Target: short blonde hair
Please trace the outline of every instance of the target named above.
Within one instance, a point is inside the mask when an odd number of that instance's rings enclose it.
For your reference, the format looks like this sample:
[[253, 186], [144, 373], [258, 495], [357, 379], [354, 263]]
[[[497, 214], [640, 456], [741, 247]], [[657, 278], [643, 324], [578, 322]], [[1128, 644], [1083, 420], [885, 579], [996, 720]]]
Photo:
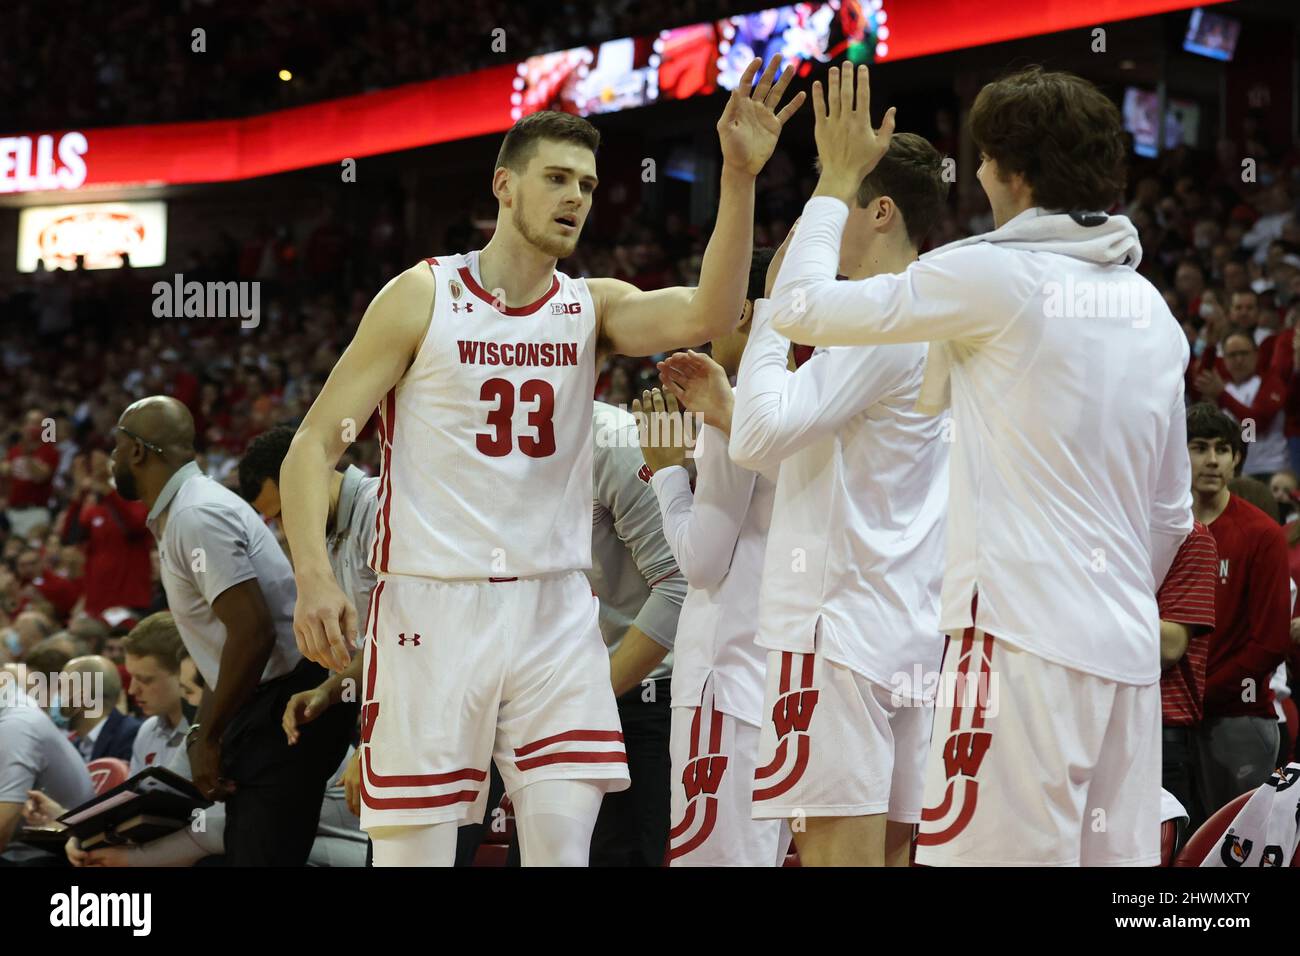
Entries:
[[152, 656], [159, 660], [168, 672], [177, 673], [179, 669], [178, 650], [183, 646], [179, 632], [170, 611], [160, 611], [141, 620], [123, 639], [123, 645], [126, 653], [136, 656]]

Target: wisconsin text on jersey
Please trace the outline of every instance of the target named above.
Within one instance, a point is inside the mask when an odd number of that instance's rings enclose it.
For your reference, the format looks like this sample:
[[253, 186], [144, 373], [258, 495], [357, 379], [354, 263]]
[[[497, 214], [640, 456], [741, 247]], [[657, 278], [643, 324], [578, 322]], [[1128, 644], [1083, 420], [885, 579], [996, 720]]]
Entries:
[[461, 364], [520, 366], [540, 366], [544, 367], [576, 365], [578, 361], [579, 347], [577, 342], [525, 342], [511, 343], [457, 340]]

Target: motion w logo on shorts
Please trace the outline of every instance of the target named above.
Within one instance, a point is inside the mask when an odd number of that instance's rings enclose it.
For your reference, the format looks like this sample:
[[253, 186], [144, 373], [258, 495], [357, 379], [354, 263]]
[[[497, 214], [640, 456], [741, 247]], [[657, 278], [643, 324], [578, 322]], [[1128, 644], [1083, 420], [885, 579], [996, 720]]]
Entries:
[[421, 636], [417, 633], [409, 637], [404, 633], [399, 633], [398, 638], [399, 646], [405, 646], [409, 641], [412, 645], [417, 647], [420, 646]]
[[[774, 799], [786, 793], [800, 780], [808, 765], [810, 753], [810, 724], [820, 692], [813, 689], [814, 653], [799, 654], [782, 652], [779, 694], [773, 708], [771, 717], [776, 733], [777, 745], [771, 762], [755, 771], [755, 782], [777, 777], [770, 785], [755, 790], [753, 796], [755, 802]], [[791, 687], [796, 657], [803, 659], [799, 670], [799, 686]], [[791, 739], [795, 741], [795, 754], [792, 765], [787, 769]]]
[[[700, 753], [704, 746], [701, 732], [703, 707], [695, 707], [691, 727], [691, 744], [690, 757], [682, 773], [682, 785], [685, 793], [686, 805], [683, 817], [670, 831], [669, 861], [689, 853], [704, 844], [715, 828], [718, 811], [717, 794], [730, 759], [721, 753], [723, 721], [721, 712], [713, 709], [711, 700], [710, 707], [708, 750], [704, 754]], [[695, 827], [702, 803], [703, 807], [701, 823]]]
[[923, 847], [945, 844], [963, 831], [975, 813], [979, 789], [978, 773], [993, 740], [993, 733], [984, 729], [988, 702], [985, 690], [989, 685], [993, 637], [983, 633], [977, 643], [974, 628], [969, 628], [963, 633], [955, 679], [948, 692], [952, 694], [952, 714], [948, 736], [942, 751], [944, 772], [947, 782], [943, 799], [939, 806], [924, 808], [917, 843]]

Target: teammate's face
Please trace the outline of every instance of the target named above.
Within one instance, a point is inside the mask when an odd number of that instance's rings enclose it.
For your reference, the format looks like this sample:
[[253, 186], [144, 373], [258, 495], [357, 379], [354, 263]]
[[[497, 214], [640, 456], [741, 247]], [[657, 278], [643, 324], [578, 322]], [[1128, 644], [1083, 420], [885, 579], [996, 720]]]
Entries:
[[135, 655], [127, 653], [125, 657], [125, 666], [130, 676], [129, 692], [136, 700], [145, 716], [150, 716], [166, 712], [177, 706], [181, 693], [177, 675], [166, 670], [158, 659], [151, 655]]
[[526, 241], [547, 255], [560, 260], [573, 254], [589, 211], [597, 182], [594, 153], [580, 145], [562, 141], [542, 141], [538, 145], [524, 173], [512, 176], [511, 222]]
[[1235, 456], [1230, 444], [1224, 439], [1195, 438], [1187, 442], [1192, 474], [1192, 492], [1207, 495], [1215, 495], [1224, 489], [1233, 476], [1235, 468]]
[[264, 520], [269, 521], [279, 517], [281, 509], [281, 503], [277, 485], [269, 478], [265, 478], [259, 495], [251, 502], [253, 506]]
[[977, 171], [977, 177], [988, 197], [992, 210], [995, 229], [1000, 227], [1022, 211], [1021, 202], [1026, 198], [1022, 194], [1026, 188], [1021, 177], [1014, 175], [1004, 182], [999, 176], [998, 163], [981, 153], [981, 163]]

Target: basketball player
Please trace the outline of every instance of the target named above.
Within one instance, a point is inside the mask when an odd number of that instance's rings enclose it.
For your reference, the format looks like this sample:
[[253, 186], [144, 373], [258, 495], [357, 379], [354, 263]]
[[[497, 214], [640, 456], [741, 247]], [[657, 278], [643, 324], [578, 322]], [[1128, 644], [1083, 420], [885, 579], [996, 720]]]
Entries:
[[775, 486], [774, 479], [734, 465], [726, 451], [734, 404], [730, 379], [740, 362], [754, 299], [763, 296], [766, 269], [774, 250], [762, 249], [754, 251], [744, 318], [739, 331], [711, 343], [712, 357], [698, 356], [706, 373], [680, 384], [661, 362], [666, 395], [656, 388], [633, 404], [634, 411], [661, 416], [677, 414], [676, 397], [704, 422], [695, 446], [696, 480], [693, 493], [685, 466], [685, 448], [678, 444], [655, 440], [650, 428], [642, 436], [643, 450], [663, 517], [664, 533], [690, 585], [679, 625], [675, 653], [671, 740], [672, 828], [668, 857], [670, 866], [777, 866], [784, 860], [790, 837], [784, 821], [751, 818], [752, 779], [756, 765], [763, 700], [764, 654], [754, 643], [760, 578]]
[[[1135, 272], [1142, 248], [1127, 218], [1102, 214], [1122, 194], [1124, 150], [1119, 111], [1098, 89], [1075, 76], [1032, 68], [983, 87], [971, 110], [971, 133], [984, 159], [977, 175], [992, 205], [995, 231], [930, 252], [900, 274], [837, 283], [834, 275], [849, 203], [888, 148], [895, 117], [889, 110], [878, 133], [870, 125], [867, 69], [830, 70], [828, 102], [814, 84], [815, 130], [822, 175], [792, 239], [774, 291], [773, 327], [801, 343], [826, 346], [930, 341], [921, 408], [936, 409], [951, 395], [953, 444], [941, 626], [950, 636], [941, 686], [953, 690], [937, 703], [917, 858], [921, 864], [1154, 865], [1159, 861], [1160, 667], [1156, 588], [1192, 525], [1182, 386], [1189, 344], [1157, 290]], [[988, 695], [970, 694], [969, 682], [989, 687]]]
[[613, 279], [576, 280], [555, 271], [556, 260], [572, 254], [592, 203], [598, 133], [580, 117], [547, 112], [525, 116], [506, 134], [491, 183], [499, 205], [498, 230], [483, 250], [428, 260], [393, 279], [375, 298], [296, 436], [281, 471], [283, 517], [299, 587], [294, 629], [304, 653], [338, 670], [345, 668], [357, 613], [332, 577], [323, 545], [327, 480], [351, 433], [380, 405], [383, 468], [378, 531], [371, 563], [380, 578], [371, 597], [363, 674], [362, 824], [373, 836], [376, 865], [452, 864], [458, 824], [483, 818], [489, 758], [496, 761], [515, 809], [524, 865], [584, 865], [603, 792], [626, 788], [629, 777], [595, 602], [582, 570], [589, 565], [592, 452], [590, 413], [597, 344], [621, 354], [646, 355], [729, 332], [740, 314], [752, 239], [754, 180], [803, 94], [775, 113], [793, 71], [778, 78], [775, 58], [750, 90], [761, 63], [751, 63], [718, 124], [723, 156], [719, 213], [702, 265], [699, 287], [644, 292]]
[[[779, 471], [759, 599], [757, 644], [766, 650], [766, 697], [753, 800], [754, 817], [790, 819], [802, 865], [907, 866], [913, 828], [920, 819], [935, 686], [943, 649], [938, 610], [948, 457], [939, 417], [915, 411], [926, 354], [923, 343], [819, 349], [793, 373], [786, 365], [791, 342], [772, 328], [773, 302], [760, 299], [738, 376], [730, 451], [738, 465]], [[851, 279], [905, 271], [944, 212], [947, 190], [940, 153], [920, 135], [899, 133], [878, 165], [858, 184], [839, 251], [837, 272]], [[676, 353], [664, 363], [688, 380], [696, 375], [694, 353]]]

